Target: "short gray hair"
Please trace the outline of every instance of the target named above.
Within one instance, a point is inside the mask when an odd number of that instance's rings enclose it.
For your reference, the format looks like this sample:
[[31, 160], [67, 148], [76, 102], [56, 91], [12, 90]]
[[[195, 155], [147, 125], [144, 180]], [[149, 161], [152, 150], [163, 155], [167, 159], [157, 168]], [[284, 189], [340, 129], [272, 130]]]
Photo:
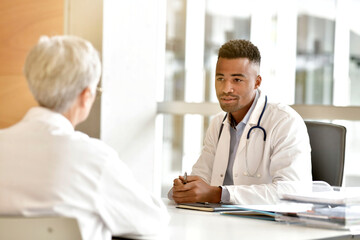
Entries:
[[60, 113], [66, 112], [77, 97], [86, 87], [90, 87], [91, 91], [95, 94], [96, 87], [99, 81], [101, 73], [101, 65], [98, 53], [91, 43], [78, 37], [72, 36], [55, 36], [51, 37], [43, 36], [36, 45], [32, 48], [27, 57], [24, 68], [24, 73], [31, 91], [39, 105]]

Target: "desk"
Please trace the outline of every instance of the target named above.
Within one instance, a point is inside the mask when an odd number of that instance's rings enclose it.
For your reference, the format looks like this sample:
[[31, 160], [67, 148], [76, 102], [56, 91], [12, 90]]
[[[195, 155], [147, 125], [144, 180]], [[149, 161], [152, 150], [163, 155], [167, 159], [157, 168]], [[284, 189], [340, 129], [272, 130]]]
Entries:
[[254, 240], [259, 239], [263, 240], [280, 239], [294, 240], [309, 239], [351, 239], [351, 235], [349, 231], [344, 231], [315, 228], [287, 224], [273, 221], [269, 221], [229, 216], [224, 216], [217, 213], [180, 209], [175, 208], [176, 205], [171, 201], [164, 199], [163, 200], [167, 206], [171, 218], [168, 231], [169, 239], [174, 240], [218, 240], [225, 239], [229, 240], [236, 239], [249, 239]]

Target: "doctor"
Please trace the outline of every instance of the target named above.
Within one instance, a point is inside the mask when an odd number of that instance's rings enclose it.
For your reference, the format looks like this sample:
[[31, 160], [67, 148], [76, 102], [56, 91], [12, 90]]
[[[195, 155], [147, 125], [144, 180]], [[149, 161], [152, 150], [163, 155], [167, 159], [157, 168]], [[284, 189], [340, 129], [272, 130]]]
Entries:
[[193, 202], [217, 202], [240, 204], [274, 204], [278, 199], [276, 188], [278, 181], [311, 181], [311, 152], [307, 130], [302, 118], [291, 107], [281, 104], [269, 103], [266, 95], [259, 90], [263, 78], [259, 75], [261, 57], [258, 48], [248, 41], [244, 40], [230, 40], [219, 49], [215, 83], [216, 93], [221, 107], [225, 113], [218, 114], [211, 122], [205, 138], [202, 152], [198, 160], [193, 167], [191, 176], [174, 179], [173, 188], [168, 194], [178, 203]]
[[162, 201], [139, 184], [126, 164], [120, 160], [115, 150], [98, 139], [92, 138], [74, 129], [78, 124], [86, 119], [94, 102], [101, 73], [101, 65], [98, 53], [88, 41], [74, 36], [57, 36], [49, 37], [43, 36], [28, 54], [24, 68], [25, 75], [30, 89], [39, 106], [30, 109], [22, 120], [9, 128], [0, 130], [0, 215], [49, 216], [64, 216], [76, 218], [81, 231], [82, 239], [93, 240], [110, 240], [113, 235], [129, 238], [151, 239], [161, 235], [169, 220], [166, 208]]

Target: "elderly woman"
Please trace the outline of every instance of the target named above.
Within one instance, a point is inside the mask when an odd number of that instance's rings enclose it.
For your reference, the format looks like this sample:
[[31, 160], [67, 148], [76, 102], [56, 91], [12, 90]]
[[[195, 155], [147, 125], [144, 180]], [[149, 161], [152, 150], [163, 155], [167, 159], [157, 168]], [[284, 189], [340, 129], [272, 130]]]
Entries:
[[33, 216], [44, 215], [57, 215], [75, 217], [79, 223], [83, 239], [111, 239], [112, 235], [131, 237], [141, 236], [147, 238], [155, 237], [168, 222], [168, 214], [161, 200], [154, 197], [139, 185], [127, 167], [118, 157], [116, 152], [98, 139], [91, 138], [83, 133], [74, 130], [75, 126], [86, 119], [94, 101], [101, 72], [101, 66], [98, 53], [90, 43], [80, 38], [71, 36], [57, 36], [53, 37], [42, 37], [27, 57], [24, 70], [29, 87], [39, 105], [31, 109], [20, 122], [9, 128], [0, 130], [0, 214]]

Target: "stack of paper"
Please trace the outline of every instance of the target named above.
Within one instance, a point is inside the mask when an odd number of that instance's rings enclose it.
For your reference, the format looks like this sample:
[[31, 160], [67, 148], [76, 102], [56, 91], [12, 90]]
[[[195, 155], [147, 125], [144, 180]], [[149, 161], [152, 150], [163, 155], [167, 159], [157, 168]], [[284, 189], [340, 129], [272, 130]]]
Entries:
[[291, 223], [302, 223], [308, 226], [321, 227], [336, 229], [360, 229], [360, 210], [359, 206], [340, 206], [331, 208], [325, 207], [321, 207], [317, 206], [312, 210], [304, 212], [300, 212], [295, 214], [284, 213], [277, 216], [276, 221], [283, 221]]
[[277, 217], [278, 214], [287, 213], [291, 212], [291, 213], [295, 214], [299, 212], [303, 212], [311, 209], [312, 205], [306, 204], [279, 204], [275, 205], [230, 205], [238, 208], [238, 211], [224, 212], [220, 213], [224, 215], [243, 217], [259, 219], [266, 220], [270, 220], [275, 221]]
[[270, 220], [275, 221], [277, 213], [284, 213], [293, 212], [291, 213], [303, 212], [311, 209], [312, 205], [310, 204], [294, 204], [290, 203], [274, 205], [231, 205], [211, 203], [202, 203], [186, 203], [180, 204], [175, 207], [185, 209], [212, 212], [219, 212], [223, 215], [232, 216], [252, 218], [266, 220]]
[[278, 215], [276, 220], [280, 221], [284, 221], [292, 223], [302, 223], [311, 226], [323, 227], [341, 229], [356, 229], [360, 228], [360, 188], [347, 188], [333, 187], [325, 189], [323, 188], [316, 188], [316, 183], [310, 191], [292, 191], [288, 193], [283, 193], [281, 196], [282, 200], [303, 203], [310, 203], [314, 205], [311, 210], [296, 213], [286, 212]]
[[349, 187], [348, 190], [342, 189], [344, 190], [337, 190], [317, 192], [299, 193], [282, 194], [282, 199], [285, 200], [295, 201], [302, 202], [319, 204], [334, 205], [343, 205], [356, 204], [360, 204], [360, 189], [356, 188], [352, 190]]

